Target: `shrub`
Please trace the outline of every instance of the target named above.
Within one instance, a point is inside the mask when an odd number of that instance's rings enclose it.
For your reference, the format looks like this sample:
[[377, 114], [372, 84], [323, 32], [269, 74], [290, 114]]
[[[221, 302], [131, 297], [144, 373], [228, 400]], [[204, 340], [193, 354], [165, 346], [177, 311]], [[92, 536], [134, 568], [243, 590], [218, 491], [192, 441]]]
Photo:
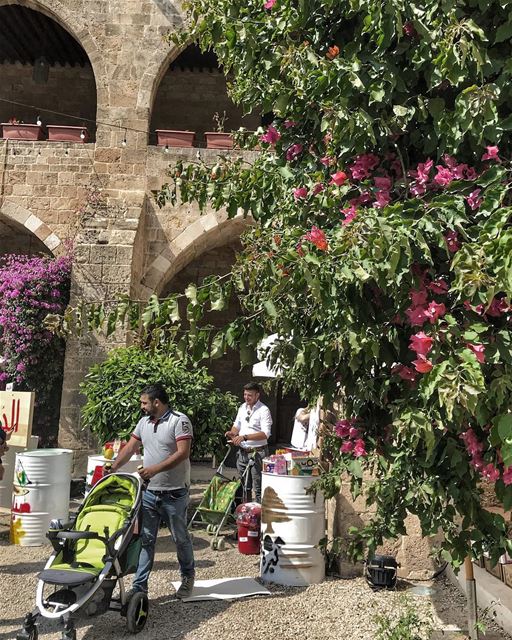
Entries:
[[188, 415], [192, 422], [194, 430], [194, 438], [192, 454], [195, 458], [213, 455], [221, 455], [225, 446], [224, 432], [232, 425], [237, 409], [237, 399], [231, 394], [222, 392], [214, 387], [212, 378], [205, 367], [195, 366], [188, 357], [177, 354], [174, 350], [170, 352], [150, 352], [137, 346], [113, 349], [103, 363], [92, 366], [80, 388], [88, 399], [82, 410], [82, 426], [94, 432], [101, 444], [116, 438], [125, 439], [129, 437], [141, 415], [139, 398], [141, 390], [144, 386], [158, 381], [164, 384], [169, 394], [171, 406]]
[[56, 439], [59, 415], [64, 353], [64, 342], [45, 327], [44, 320], [49, 313], [62, 313], [68, 301], [71, 266], [71, 257], [67, 255], [55, 259], [47, 256], [29, 256], [13, 254], [0, 258], [0, 352], [5, 360], [0, 376], [0, 389], [5, 388], [5, 382], [13, 382], [17, 390], [36, 391], [36, 398], [33, 429], [35, 434], [41, 436], [42, 445], [53, 445]]

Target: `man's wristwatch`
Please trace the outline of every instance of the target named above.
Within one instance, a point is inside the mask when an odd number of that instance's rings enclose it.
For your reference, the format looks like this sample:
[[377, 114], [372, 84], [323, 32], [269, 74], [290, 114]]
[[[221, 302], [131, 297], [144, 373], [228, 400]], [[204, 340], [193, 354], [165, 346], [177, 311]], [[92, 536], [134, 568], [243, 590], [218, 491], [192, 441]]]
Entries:
[[243, 439], [246, 443], [248, 440], [247, 436], [244, 435], [243, 438]]

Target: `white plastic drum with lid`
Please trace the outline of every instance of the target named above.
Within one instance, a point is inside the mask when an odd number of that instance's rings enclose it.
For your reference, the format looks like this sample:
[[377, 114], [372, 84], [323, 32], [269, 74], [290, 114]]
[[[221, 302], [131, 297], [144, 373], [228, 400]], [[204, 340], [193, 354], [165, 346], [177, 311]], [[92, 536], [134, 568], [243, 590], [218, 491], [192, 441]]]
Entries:
[[[95, 471], [98, 466], [103, 467], [105, 463], [113, 461], [101, 455], [88, 456], [86, 479], [86, 493], [88, 493], [92, 487], [92, 481]], [[131, 457], [119, 470], [125, 473], [135, 474], [137, 472], [137, 468], [142, 464], [142, 456], [137, 454]]]
[[46, 535], [50, 521], [55, 518], [67, 520], [69, 516], [69, 507], [71, 474], [73, 454], [70, 449], [41, 449], [16, 454], [11, 513], [11, 542], [23, 546], [37, 546], [47, 542]]
[[317, 478], [313, 476], [297, 476], [262, 473], [262, 509], [261, 526], [262, 548], [260, 574], [263, 581], [290, 586], [305, 586], [322, 582], [325, 577], [325, 562], [323, 554], [316, 546], [325, 535], [325, 519], [324, 498], [321, 492], [309, 494], [305, 492]]

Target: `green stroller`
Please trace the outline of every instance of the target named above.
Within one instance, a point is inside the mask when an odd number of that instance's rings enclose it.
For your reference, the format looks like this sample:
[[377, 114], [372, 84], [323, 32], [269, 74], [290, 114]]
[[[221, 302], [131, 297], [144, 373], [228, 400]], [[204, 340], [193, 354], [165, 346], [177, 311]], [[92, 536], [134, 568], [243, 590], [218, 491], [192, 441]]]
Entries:
[[238, 490], [243, 482], [244, 494], [243, 502], [244, 502], [247, 489], [247, 480], [252, 464], [248, 465], [241, 479], [231, 479], [224, 475], [224, 467], [231, 450], [229, 446], [227, 452], [204, 493], [200, 502], [187, 527], [191, 530], [194, 525], [199, 523], [206, 524], [206, 531], [213, 536], [209, 546], [214, 550], [225, 550], [225, 538], [221, 534], [223, 528], [229, 524], [235, 524], [235, 518], [233, 514], [233, 508]]
[[[100, 615], [110, 609], [117, 611], [126, 618], [128, 632], [137, 633], [143, 629], [148, 615], [148, 600], [145, 593], [137, 593], [128, 601], [122, 578], [136, 570], [141, 544], [140, 532], [141, 526], [142, 481], [131, 474], [117, 473], [103, 477], [96, 483], [80, 507], [74, 520], [64, 524], [59, 521], [52, 521], [47, 535], [53, 547], [53, 552], [39, 576], [36, 594], [36, 608], [26, 615], [22, 630], [17, 635], [17, 640], [37, 640], [39, 631], [35, 621], [40, 616], [62, 622], [62, 640], [76, 640], [75, 618]], [[115, 585], [119, 585], [119, 598], [112, 598]]]

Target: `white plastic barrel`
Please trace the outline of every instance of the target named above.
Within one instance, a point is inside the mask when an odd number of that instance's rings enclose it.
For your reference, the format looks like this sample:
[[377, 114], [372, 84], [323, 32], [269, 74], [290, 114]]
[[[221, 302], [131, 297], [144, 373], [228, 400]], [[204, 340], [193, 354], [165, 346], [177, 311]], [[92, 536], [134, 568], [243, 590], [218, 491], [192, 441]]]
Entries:
[[67, 520], [69, 516], [70, 487], [73, 452], [68, 449], [40, 449], [16, 454], [11, 511], [11, 542], [23, 546], [37, 546], [47, 542], [46, 535], [50, 521], [55, 518]]
[[316, 478], [311, 476], [297, 476], [262, 473], [262, 503], [261, 536], [262, 540], [260, 574], [263, 581], [290, 586], [305, 586], [322, 582], [325, 576], [325, 562], [323, 554], [316, 546], [325, 535], [325, 523], [324, 500], [322, 492], [307, 495], [306, 491]]
[[4, 475], [2, 481], [0, 481], [0, 508], [11, 509], [15, 463], [16, 454], [29, 450], [33, 450], [37, 449], [38, 441], [39, 440], [38, 436], [31, 436], [29, 440], [28, 447], [14, 446], [8, 443], [9, 449], [2, 457], [2, 463], [4, 470]]
[[[112, 460], [107, 459], [101, 455], [88, 456], [86, 479], [86, 494], [92, 487], [92, 480], [96, 467], [99, 466], [103, 467], [106, 462], [112, 462]], [[134, 474], [137, 472], [137, 468], [142, 464], [142, 456], [138, 455], [133, 455], [119, 470], [125, 473], [130, 473]]]

